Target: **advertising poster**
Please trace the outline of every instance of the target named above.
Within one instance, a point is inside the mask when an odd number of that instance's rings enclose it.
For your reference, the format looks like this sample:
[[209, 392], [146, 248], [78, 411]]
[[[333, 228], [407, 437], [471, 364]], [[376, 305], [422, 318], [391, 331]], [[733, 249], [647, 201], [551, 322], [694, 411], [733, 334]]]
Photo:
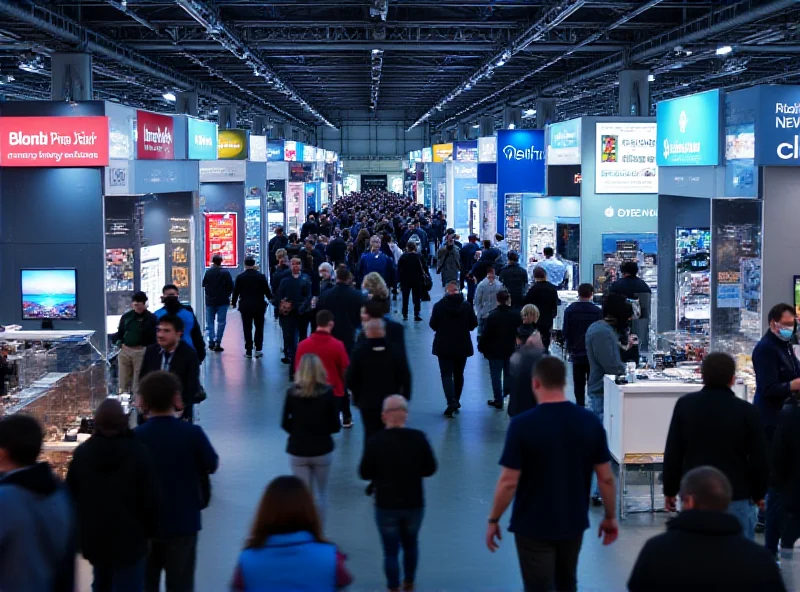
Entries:
[[129, 248], [117, 248], [115, 249], [106, 249], [106, 292], [134, 292], [134, 250]]
[[497, 233], [505, 234], [505, 213], [504, 203], [506, 194], [519, 194], [523, 193], [544, 194], [545, 188], [545, 143], [543, 130], [499, 130], [497, 138], [497, 161], [498, 210]]
[[289, 183], [287, 187], [287, 197], [286, 195], [288, 225], [287, 234], [295, 233], [299, 233], [301, 227], [305, 220], [305, 202], [304, 197], [305, 183]]
[[218, 145], [217, 158], [221, 160], [244, 160], [248, 158], [248, 134], [247, 130], [239, 129], [226, 129], [218, 131]]
[[658, 169], [656, 165], [656, 123], [596, 123], [597, 142], [596, 182], [595, 193], [600, 194], [641, 194], [658, 192]]
[[187, 127], [188, 139], [187, 145], [188, 147], [188, 160], [215, 160], [217, 157], [217, 143], [218, 131], [216, 123], [192, 118], [190, 116]]
[[435, 144], [432, 148], [433, 162], [439, 163], [449, 161], [453, 159], [453, 143], [447, 144]]
[[505, 195], [504, 210], [505, 232], [505, 238], [508, 244], [509, 251], [521, 252], [521, 210], [522, 194], [517, 193]]
[[109, 164], [109, 123], [107, 117], [0, 117], [0, 166], [7, 167], [101, 167]]
[[763, 85], [758, 87], [756, 134], [756, 164], [767, 166], [797, 166], [800, 161], [800, 85]]
[[497, 185], [479, 185], [481, 222], [480, 237], [483, 239], [489, 239], [493, 240], [497, 230], [497, 214], [496, 210], [497, 204]]
[[318, 194], [318, 187], [316, 183], [306, 183], [305, 186], [306, 212], [311, 213], [319, 211]]
[[191, 231], [192, 219], [187, 217], [171, 217], [169, 220], [170, 224], [169, 233], [169, 253], [170, 275], [172, 283], [179, 289], [179, 299], [183, 302], [187, 302], [191, 299], [190, 280], [191, 258], [192, 249], [191, 240]]
[[258, 136], [250, 135], [250, 151], [249, 160], [253, 162], [267, 162], [268, 158], [267, 147], [267, 140], [266, 136]]
[[151, 160], [174, 160], [174, 117], [138, 110], [136, 114], [137, 120], [137, 158]]
[[237, 214], [233, 212], [211, 212], [205, 214], [206, 233], [205, 268], [211, 267], [213, 255], [218, 254], [222, 256], [223, 260], [222, 267], [234, 268], [238, 266], [238, 259]]
[[284, 155], [283, 160], [289, 162], [294, 162], [298, 161], [298, 149], [296, 141], [285, 140], [283, 144]]
[[422, 162], [424, 163], [428, 163], [433, 162], [433, 154], [432, 149], [431, 147], [427, 147], [422, 149]]
[[161, 293], [163, 286], [167, 283], [166, 278], [166, 251], [165, 244], [160, 244], [149, 246], [141, 247], [140, 252], [140, 289], [148, 295], [147, 308], [151, 311], [160, 308], [161, 305], [158, 297]]
[[453, 160], [464, 162], [477, 162], [478, 158], [478, 145], [477, 140], [473, 141], [469, 141], [457, 142], [455, 145], [455, 159]]
[[548, 129], [547, 161], [547, 165], [581, 165], [581, 119], [574, 119], [568, 121], [557, 123], [550, 125]]
[[465, 241], [471, 229], [471, 217], [477, 215], [477, 211], [470, 211], [470, 201], [477, 205], [479, 197], [477, 178], [477, 164], [471, 163], [453, 163], [453, 202], [454, 211], [452, 224], [458, 235]]
[[267, 158], [268, 162], [276, 162], [284, 160], [284, 141], [267, 141]]
[[267, 211], [271, 213], [279, 213], [283, 214], [285, 209], [285, 198], [286, 182], [283, 180], [268, 180], [267, 185]]
[[261, 187], [250, 187], [245, 202], [245, 257], [250, 256], [254, 257], [258, 263], [260, 259], [261, 233]]
[[22, 318], [26, 320], [45, 319], [63, 319], [72, 320], [77, 319], [76, 269], [21, 269], [21, 276]]
[[108, 118], [109, 128], [109, 157], [112, 159], [120, 159], [129, 160], [135, 158], [134, 136], [136, 123], [136, 110], [131, 108], [120, 105], [110, 102], [105, 102], [105, 114]]
[[483, 137], [478, 139], [478, 163], [495, 163], [497, 160], [497, 138], [493, 136], [491, 137]]
[[657, 144], [658, 148], [657, 161], [658, 166], [716, 166], [720, 164], [720, 113], [721, 92], [719, 89], [657, 103]]

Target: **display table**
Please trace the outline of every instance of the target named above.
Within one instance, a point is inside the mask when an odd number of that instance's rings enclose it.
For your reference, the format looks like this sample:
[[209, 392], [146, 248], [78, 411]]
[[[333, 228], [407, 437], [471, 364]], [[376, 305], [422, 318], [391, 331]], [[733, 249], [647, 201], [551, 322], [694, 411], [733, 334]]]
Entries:
[[67, 339], [72, 339], [83, 338], [88, 339], [93, 336], [95, 332], [86, 330], [78, 331], [50, 330], [40, 330], [38, 331], [8, 331], [0, 332], [0, 341], [45, 341], [49, 342]]

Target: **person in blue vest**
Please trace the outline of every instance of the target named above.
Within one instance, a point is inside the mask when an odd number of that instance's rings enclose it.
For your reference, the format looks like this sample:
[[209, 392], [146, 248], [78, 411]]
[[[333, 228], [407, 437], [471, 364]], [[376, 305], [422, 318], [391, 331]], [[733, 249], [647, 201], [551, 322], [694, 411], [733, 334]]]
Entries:
[[167, 315], [173, 315], [177, 316], [182, 320], [184, 327], [183, 335], [182, 339], [191, 347], [195, 350], [200, 363], [202, 363], [206, 356], [206, 348], [199, 322], [196, 318], [191, 306], [182, 304], [179, 299], [179, 289], [173, 284], [168, 284], [163, 287], [161, 300], [164, 306], [154, 313], [157, 319], [160, 319]]
[[381, 252], [381, 240], [379, 236], [373, 236], [370, 240], [370, 252], [363, 254], [360, 260], [359, 267], [359, 278], [362, 279], [372, 272], [377, 272], [384, 280], [387, 286], [394, 286], [395, 266], [393, 257], [388, 257], [385, 253]]

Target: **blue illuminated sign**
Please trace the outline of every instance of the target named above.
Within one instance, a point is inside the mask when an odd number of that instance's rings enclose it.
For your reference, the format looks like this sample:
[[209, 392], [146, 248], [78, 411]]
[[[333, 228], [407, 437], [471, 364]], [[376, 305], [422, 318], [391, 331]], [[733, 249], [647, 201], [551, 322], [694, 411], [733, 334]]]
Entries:
[[504, 233], [505, 229], [504, 207], [506, 194], [517, 193], [526, 193], [543, 194], [545, 190], [545, 142], [543, 130], [499, 130], [497, 136], [497, 182], [498, 186], [497, 211], [498, 218], [497, 223], [498, 232]]
[[217, 160], [217, 123], [192, 118], [188, 118], [187, 135], [188, 133], [188, 160]]
[[763, 85], [759, 87], [758, 108], [755, 132], [755, 164], [770, 166], [800, 166], [800, 86]]
[[284, 141], [268, 141], [267, 146], [267, 159], [269, 162], [278, 161], [284, 161]]
[[720, 164], [720, 114], [721, 91], [719, 89], [661, 102], [657, 106], [657, 166], [716, 166]]
[[581, 126], [582, 122], [580, 118], [553, 124], [548, 127], [547, 161], [548, 165], [572, 165], [581, 164]]

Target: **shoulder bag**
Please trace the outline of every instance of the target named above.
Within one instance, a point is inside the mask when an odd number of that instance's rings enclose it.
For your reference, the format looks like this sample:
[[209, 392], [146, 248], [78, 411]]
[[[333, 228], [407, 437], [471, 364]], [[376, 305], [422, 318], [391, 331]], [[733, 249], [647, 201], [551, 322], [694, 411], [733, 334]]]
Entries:
[[424, 291], [429, 292], [433, 286], [433, 282], [431, 276], [425, 268], [421, 258], [418, 257], [418, 261], [422, 272], [422, 287]]

